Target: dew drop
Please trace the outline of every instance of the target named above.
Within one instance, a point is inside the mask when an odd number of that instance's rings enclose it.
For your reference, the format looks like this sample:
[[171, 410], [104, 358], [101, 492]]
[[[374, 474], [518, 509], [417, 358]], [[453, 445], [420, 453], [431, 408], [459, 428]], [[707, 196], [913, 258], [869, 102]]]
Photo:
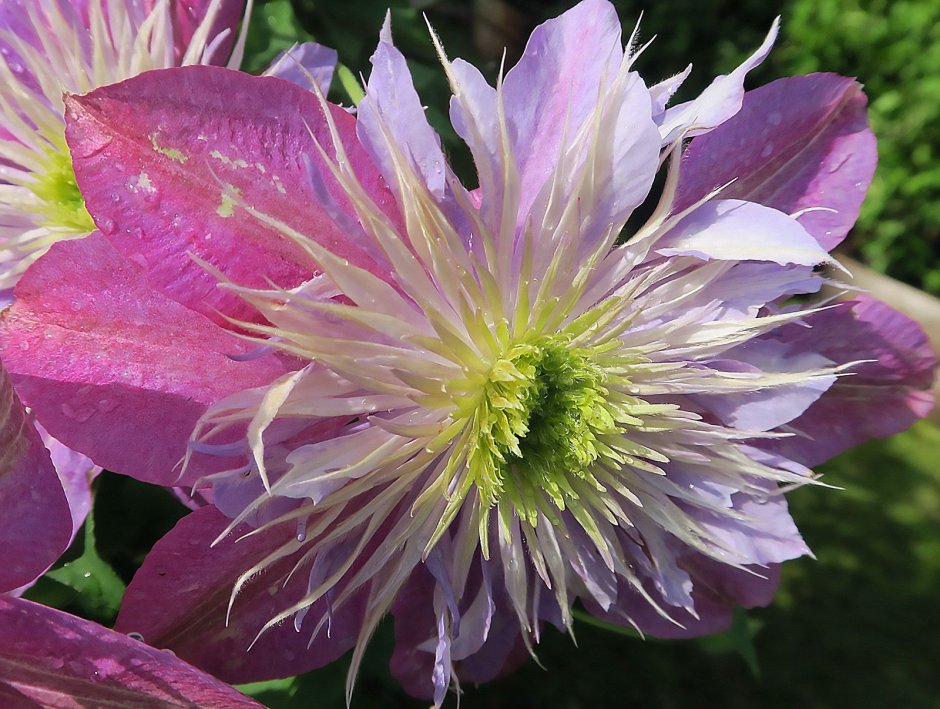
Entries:
[[115, 229], [115, 222], [110, 218], [103, 216], [99, 216], [96, 221], [96, 224], [99, 230], [105, 235], [110, 235], [114, 233]]
[[306, 530], [307, 520], [305, 517], [304, 519], [298, 520], [297, 525], [296, 534], [296, 538], [298, 542], [305, 542], [307, 534]]

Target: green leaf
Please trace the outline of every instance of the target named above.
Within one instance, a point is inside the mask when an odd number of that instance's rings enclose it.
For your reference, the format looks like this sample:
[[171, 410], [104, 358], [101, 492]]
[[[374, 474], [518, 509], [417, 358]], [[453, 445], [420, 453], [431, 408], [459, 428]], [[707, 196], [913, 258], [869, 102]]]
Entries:
[[732, 648], [745, 662], [754, 677], [759, 679], [760, 669], [757, 655], [753, 640], [756, 629], [750, 625], [747, 615], [742, 608], [734, 608], [732, 625], [725, 634], [730, 642]]
[[296, 43], [313, 41], [313, 37], [302, 28], [295, 15], [294, 10], [289, 0], [272, 0], [257, 7], [250, 22], [246, 46], [244, 70], [253, 73], [262, 72], [278, 54], [288, 49]]
[[353, 105], [358, 105], [365, 94], [363, 88], [352, 72], [346, 65], [339, 63], [336, 69], [337, 76], [343, 89], [346, 93]]
[[636, 639], [643, 639], [642, 635], [632, 628], [611, 623], [601, 620], [580, 609], [572, 609], [572, 614], [573, 618], [588, 625], [603, 629], [613, 633], [622, 635]]
[[261, 702], [268, 707], [276, 707], [287, 706], [296, 693], [296, 682], [294, 677], [237, 685], [235, 689]]
[[84, 551], [79, 557], [54, 570], [48, 572], [46, 576], [77, 592], [79, 605], [90, 614], [100, 617], [113, 617], [118, 611], [126, 586], [109, 565], [98, 554], [95, 543], [94, 514], [89, 514], [84, 526]]

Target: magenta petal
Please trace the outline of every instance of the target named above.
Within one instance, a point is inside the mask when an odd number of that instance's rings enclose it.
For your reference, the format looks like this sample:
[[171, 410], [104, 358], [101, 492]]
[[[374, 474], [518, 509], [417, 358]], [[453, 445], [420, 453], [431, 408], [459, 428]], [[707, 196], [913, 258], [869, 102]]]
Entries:
[[734, 178], [738, 179], [721, 193], [722, 198], [735, 198], [753, 201], [789, 213], [819, 206], [831, 211], [809, 211], [798, 220], [828, 251], [840, 243], [855, 221], [877, 163], [876, 142], [866, 117], [867, 100], [858, 83], [851, 78], [822, 73], [782, 79], [746, 93], [741, 111], [712, 132], [694, 139], [683, 157], [676, 209], [683, 209]]
[[[245, 7], [245, 0], [220, 0], [218, 9], [208, 35], [209, 43], [213, 50], [211, 60], [213, 64], [225, 64], [233, 47], [241, 17]], [[171, 0], [174, 25], [174, 41], [178, 60], [182, 57], [201, 23], [205, 20], [214, 0]], [[222, 33], [226, 33], [217, 46], [213, 46], [212, 41]], [[155, 0], [148, 0], [148, 6], [153, 7], [157, 4]]]
[[816, 352], [839, 364], [862, 360], [873, 360], [851, 367], [852, 375], [842, 377], [814, 404], [801, 416], [788, 424], [784, 430], [795, 432], [796, 436], [763, 445], [807, 466], [814, 466], [855, 445], [872, 438], [883, 438], [904, 430], [929, 413], [934, 403], [931, 389], [935, 374], [936, 358], [922, 329], [917, 323], [881, 302], [860, 294], [856, 300], [808, 316], [802, 321], [811, 326], [789, 325], [773, 334], [794, 349]]
[[[267, 288], [270, 281], [285, 287], [296, 286], [313, 275], [316, 267], [304, 251], [244, 211], [234, 198], [318, 240], [339, 257], [379, 273], [374, 261], [346, 230], [335, 225], [321, 206], [309, 167], [319, 172], [344, 215], [352, 211], [322, 162], [310, 133], [331, 152], [332, 146], [321, 108], [313, 93], [287, 81], [269, 77], [256, 77], [215, 67], [193, 66], [152, 72], [67, 100], [67, 133], [78, 181], [95, 222], [120, 252], [145, 269], [150, 283], [176, 300], [222, 323], [220, 312], [237, 317], [250, 318], [253, 311], [236, 295], [218, 288], [217, 278], [193, 260], [193, 255], [214, 266], [239, 285]], [[355, 138], [355, 118], [336, 106], [331, 112], [353, 165], [369, 193], [381, 204], [390, 205], [392, 198], [373, 165]]]
[[[121, 632], [140, 632], [149, 644], [173, 650], [178, 656], [230, 682], [249, 682], [294, 675], [332, 662], [354, 645], [362, 618], [362, 604], [355, 600], [335, 611], [329, 632], [323, 627], [308, 649], [313, 629], [303, 624], [299, 633], [291, 622], [279, 625], [264, 633], [252, 649], [248, 649], [261, 627], [274, 615], [300, 598], [307, 591], [307, 574], [300, 570], [284, 587], [284, 582], [302, 551], [274, 563], [259, 577], [246, 585], [235, 600], [230, 621], [226, 626], [226, 610], [237, 577], [269, 554], [293, 539], [293, 530], [284, 526], [236, 541], [251, 528], [240, 528], [214, 547], [209, 546], [231, 521], [211, 505], [189, 514], [153, 548], [128, 588], [116, 626]], [[323, 599], [313, 606], [310, 617], [318, 616], [325, 609]]]
[[[270, 382], [285, 370], [273, 356], [239, 363], [229, 357], [249, 350], [252, 346], [151, 288], [143, 271], [122, 257], [104, 237], [95, 233], [84, 239], [58, 243], [23, 276], [16, 289], [17, 299], [0, 325], [3, 357], [21, 395], [50, 434], [103, 467], [150, 482], [176, 484], [179, 472], [175, 467], [185, 453], [187, 442], [198, 418], [210, 404], [235, 391]], [[202, 471], [192, 466], [184, 480], [192, 481]]]
[[43, 447], [39, 434], [17, 396], [7, 373], [0, 366], [0, 511], [0, 592], [10, 591], [30, 583], [50, 566], [68, 546], [71, 537], [72, 523], [68, 502], [47, 450]]
[[174, 656], [93, 623], [29, 601], [0, 596], [0, 705], [7, 707], [120, 707], [130, 709], [150, 707], [201, 707], [207, 709], [236, 709], [262, 706], [220, 681], [197, 670]]

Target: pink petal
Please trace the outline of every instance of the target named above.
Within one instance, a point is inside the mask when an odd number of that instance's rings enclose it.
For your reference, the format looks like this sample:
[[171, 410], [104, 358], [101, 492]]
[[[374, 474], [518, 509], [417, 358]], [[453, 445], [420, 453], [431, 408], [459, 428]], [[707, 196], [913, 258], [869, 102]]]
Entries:
[[694, 139], [683, 157], [676, 207], [681, 210], [730, 180], [738, 179], [721, 193], [722, 198], [735, 198], [753, 201], [789, 213], [820, 206], [834, 211], [810, 211], [798, 220], [828, 251], [840, 243], [855, 221], [877, 163], [876, 142], [866, 117], [866, 98], [855, 80], [833, 74], [815, 74], [782, 79], [746, 93], [741, 111], [712, 132]]
[[36, 427], [44, 446], [49, 453], [68, 503], [71, 516], [71, 533], [67, 544], [54, 558], [50, 558], [48, 566], [29, 582], [8, 592], [12, 595], [19, 596], [34, 585], [35, 581], [53, 565], [60, 554], [70, 546], [79, 530], [84, 523], [91, 509], [93, 501], [92, 482], [101, 471], [100, 467], [94, 465], [89, 458], [69, 448], [48, 434], [42, 426], [36, 423]]
[[41, 574], [65, 551], [71, 538], [72, 522], [68, 502], [47, 450], [43, 447], [39, 434], [14, 391], [11, 379], [0, 366], [0, 511], [0, 592], [10, 591], [30, 583]]
[[860, 294], [856, 300], [807, 316], [804, 321], [809, 327], [793, 324], [781, 329], [774, 335], [795, 349], [816, 352], [837, 363], [872, 360], [852, 367], [853, 375], [842, 377], [808, 410], [783, 430], [796, 432], [796, 437], [775, 441], [770, 447], [786, 457], [809, 466], [814, 466], [855, 445], [872, 438], [884, 438], [904, 430], [929, 413], [934, 403], [931, 389], [936, 367], [936, 358], [923, 331], [918, 324], [883, 303]]
[[[238, 363], [229, 358], [253, 347], [199, 315], [152, 289], [143, 270], [122, 257], [104, 237], [96, 233], [84, 239], [58, 243], [23, 276], [16, 289], [17, 299], [0, 325], [4, 360], [17, 383], [18, 391], [50, 434], [103, 467], [147, 481], [167, 485], [177, 483], [181, 459], [197, 419], [210, 404], [235, 391], [268, 383], [285, 371], [274, 356]], [[204, 472], [193, 466], [182, 484]]]
[[[222, 196], [224, 184], [247, 204], [323, 243], [336, 255], [379, 273], [374, 261], [349, 232], [336, 226], [321, 206], [307, 164], [326, 176], [328, 172], [318, 155], [310, 132], [323, 145], [331, 146], [327, 126], [315, 95], [291, 83], [271, 77], [255, 77], [214, 67], [194, 66], [153, 72], [67, 100], [67, 135], [72, 151], [77, 179], [93, 218], [117, 249], [144, 269], [151, 284], [174, 299], [221, 323], [221, 312], [235, 317], [252, 318], [252, 311], [240, 298], [217, 287], [217, 278], [192, 260], [193, 254], [223, 271], [234, 282], [253, 287], [268, 287], [268, 281], [290, 288], [313, 276], [316, 267], [302, 250]], [[366, 154], [357, 146], [353, 116], [335, 106], [332, 113], [352, 162], [370, 194], [382, 204], [391, 205], [391, 196]], [[352, 212], [345, 197], [329, 176], [322, 178], [344, 214]]]
[[29, 601], [0, 596], [0, 705], [7, 707], [43, 707], [69, 709], [76, 707], [121, 707], [129, 709], [170, 706], [232, 709], [262, 706], [219, 681], [197, 670], [174, 656], [93, 623]]
[[[307, 574], [301, 569], [284, 587], [284, 580], [300, 556], [296, 553], [274, 564], [241, 591], [235, 601], [230, 621], [226, 627], [226, 611], [234, 584], [239, 575], [292, 538], [293, 530], [284, 526], [236, 541], [251, 528], [240, 528], [214, 547], [209, 547], [230, 521], [215, 508], [208, 505], [187, 516], [153, 548], [128, 588], [116, 626], [122, 632], [139, 632], [153, 646], [168, 648], [191, 663], [230, 682], [249, 682], [294, 675], [332, 662], [354, 645], [362, 618], [362, 605], [356, 600], [335, 611], [328, 635], [324, 627], [308, 649], [312, 628], [303, 624], [299, 633], [289, 621], [265, 632], [251, 650], [247, 650], [264, 623], [307, 591]], [[322, 598], [310, 613], [311, 619], [324, 609]]]
[[[174, 28], [174, 41], [178, 61], [183, 56], [200, 24], [205, 20], [213, 0], [171, 0]], [[213, 64], [224, 64], [228, 60], [245, 6], [245, 0], [221, 0], [215, 19], [208, 35], [210, 43], [223, 32], [227, 33], [218, 46], [214, 48], [211, 59]], [[147, 0], [148, 9], [152, 9], [157, 4], [156, 0]]]

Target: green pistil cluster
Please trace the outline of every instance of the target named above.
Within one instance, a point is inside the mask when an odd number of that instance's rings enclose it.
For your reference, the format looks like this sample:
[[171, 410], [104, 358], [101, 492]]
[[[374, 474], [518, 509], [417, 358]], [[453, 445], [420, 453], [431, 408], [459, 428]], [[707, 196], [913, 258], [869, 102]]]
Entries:
[[67, 148], [50, 148], [45, 158], [42, 172], [36, 175], [36, 181], [29, 185], [30, 190], [42, 201], [41, 213], [44, 226], [63, 229], [77, 233], [86, 233], [95, 230], [95, 225], [85, 206], [83, 198], [76, 183], [71, 157]]
[[534, 522], [543, 492], [561, 509], [579, 496], [573, 485], [579, 480], [588, 481], [594, 488], [598, 485], [591, 475], [592, 465], [611, 449], [601, 440], [603, 436], [620, 431], [618, 407], [609, 403], [606, 371], [596, 364], [590, 351], [571, 347], [563, 337], [557, 336], [515, 345], [494, 365], [474, 417], [474, 448], [469, 456], [471, 472], [485, 502], [492, 504], [506, 496], [520, 515]]

